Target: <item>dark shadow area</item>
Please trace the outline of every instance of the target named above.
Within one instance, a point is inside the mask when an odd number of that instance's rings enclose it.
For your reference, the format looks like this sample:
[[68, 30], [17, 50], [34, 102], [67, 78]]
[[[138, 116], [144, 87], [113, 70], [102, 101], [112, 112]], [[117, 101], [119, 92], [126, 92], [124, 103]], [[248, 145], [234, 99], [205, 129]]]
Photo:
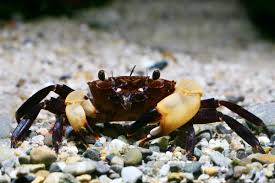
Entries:
[[266, 1], [258, 0], [241, 0], [241, 2], [245, 8], [249, 17], [262, 37], [268, 39], [275, 41], [275, 1], [271, 0], [264, 0]]
[[11, 1], [1, 1], [0, 4], [0, 19], [8, 19], [12, 18], [16, 15], [22, 16], [22, 18], [27, 19], [31, 19], [39, 17], [46, 15], [56, 16], [63, 15], [71, 16], [77, 11], [81, 9], [92, 7], [100, 7], [106, 5], [111, 0], [15, 0]]

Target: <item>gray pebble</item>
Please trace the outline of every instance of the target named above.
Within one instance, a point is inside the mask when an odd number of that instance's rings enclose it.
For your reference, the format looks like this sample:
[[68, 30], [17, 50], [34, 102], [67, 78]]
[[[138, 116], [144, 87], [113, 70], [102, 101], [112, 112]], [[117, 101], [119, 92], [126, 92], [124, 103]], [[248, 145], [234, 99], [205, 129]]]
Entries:
[[117, 173], [113, 173], [108, 176], [112, 179], [115, 179], [120, 178], [120, 175]]
[[99, 151], [95, 149], [88, 149], [84, 152], [83, 156], [86, 158], [88, 158], [92, 160], [99, 161], [101, 160], [101, 155]]
[[49, 172], [62, 172], [66, 165], [66, 163], [64, 162], [56, 162], [52, 163], [49, 169]]
[[166, 151], [168, 147], [169, 139], [169, 137], [167, 136], [163, 136], [158, 138], [157, 138], [153, 140], [150, 142], [150, 146], [158, 146], [160, 149], [160, 151]]
[[47, 166], [46, 167], [48, 166], [55, 161], [56, 161], [57, 157], [55, 152], [48, 148], [44, 147], [36, 147], [38, 148], [33, 148], [30, 153], [31, 163], [43, 163]]
[[155, 152], [160, 152], [160, 147], [156, 145], [151, 145], [150, 147], [149, 145], [149, 150]]
[[170, 171], [173, 172], [178, 172], [182, 170], [183, 170], [183, 163], [179, 162], [176, 162], [168, 164], [170, 165]]
[[105, 175], [101, 175], [99, 178], [99, 182], [102, 183], [109, 183], [113, 180], [111, 179]]
[[125, 167], [122, 169], [121, 176], [122, 178], [125, 183], [135, 183], [139, 181], [140, 180], [141, 180], [143, 173], [137, 168], [133, 166], [127, 166], [129, 167]]
[[5, 175], [0, 175], [0, 183], [9, 183], [11, 180], [9, 176]]
[[184, 165], [183, 170], [184, 172], [193, 173], [197, 173], [201, 171], [201, 169], [202, 163], [198, 162], [194, 162], [196, 161], [189, 163], [187, 163]]
[[2, 162], [7, 160], [10, 159], [11, 159], [15, 156], [11, 148], [7, 147], [3, 146], [5, 147], [0, 147], [0, 156], [1, 154], [0, 159], [0, 163], [2, 163]]
[[231, 134], [232, 132], [232, 130], [226, 128], [224, 125], [220, 124], [216, 126], [216, 129], [218, 133], [223, 134]]
[[10, 136], [10, 132], [12, 131], [12, 126], [11, 128], [12, 121], [11, 116], [7, 114], [1, 114], [0, 117], [0, 138], [6, 138]]
[[118, 156], [114, 156], [111, 160], [111, 165], [119, 165], [124, 166], [124, 162], [123, 158], [122, 158]]
[[138, 148], [134, 148], [130, 149], [125, 155], [124, 160], [125, 165], [137, 165], [141, 163], [142, 159], [142, 154]]
[[273, 134], [270, 138], [270, 143], [275, 145], [275, 134]]
[[217, 165], [223, 167], [229, 167], [231, 162], [231, 160], [230, 159], [226, 157], [222, 154], [216, 151], [213, 151], [209, 153], [209, 155], [212, 161]]
[[123, 167], [122, 165], [114, 164], [113, 166], [112, 164], [110, 168], [115, 172], [119, 174], [120, 174]]
[[170, 171], [170, 165], [168, 164], [164, 164], [166, 165], [163, 165], [159, 171], [160, 176], [167, 176]]
[[66, 165], [63, 171], [63, 172], [68, 173], [75, 175], [89, 174], [93, 173], [96, 169], [96, 163], [92, 161], [84, 161], [80, 162], [72, 163]]
[[97, 162], [96, 163], [96, 171], [100, 174], [107, 174], [109, 172], [110, 168], [110, 166], [103, 161], [99, 161]]

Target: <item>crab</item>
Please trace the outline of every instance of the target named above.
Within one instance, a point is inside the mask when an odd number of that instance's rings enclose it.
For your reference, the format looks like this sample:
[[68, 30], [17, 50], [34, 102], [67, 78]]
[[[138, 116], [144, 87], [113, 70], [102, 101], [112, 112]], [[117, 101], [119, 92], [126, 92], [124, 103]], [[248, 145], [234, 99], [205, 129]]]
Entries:
[[[98, 80], [92, 81], [87, 83], [90, 89], [91, 97], [80, 90], [75, 90], [63, 84], [50, 85], [38, 91], [23, 103], [16, 112], [16, 119], [18, 123], [12, 134], [11, 141], [11, 146], [16, 147], [19, 141], [23, 140], [32, 124], [42, 109], [49, 111], [56, 115], [56, 121], [53, 127], [52, 132], [53, 147], [57, 153], [62, 140], [63, 126], [69, 124], [73, 129], [77, 136], [85, 142], [83, 131], [88, 132], [97, 138], [98, 136], [94, 129], [96, 123], [101, 123], [117, 121], [135, 121], [128, 126], [127, 133], [129, 136], [133, 135], [148, 124], [156, 123], [158, 125], [150, 130], [148, 134], [139, 141], [143, 142], [158, 137], [168, 135], [178, 129], [183, 135], [185, 143], [184, 147], [186, 150], [188, 157], [192, 157], [195, 145], [195, 132], [193, 126], [195, 124], [204, 124], [223, 121], [245, 141], [249, 144], [257, 151], [261, 153], [265, 153], [258, 140], [253, 133], [235, 119], [217, 110], [221, 105], [234, 112], [252, 124], [262, 129], [270, 137], [270, 133], [262, 120], [242, 107], [229, 101], [219, 100], [213, 98], [207, 99], [201, 99], [204, 91], [196, 81], [183, 79], [177, 81], [161, 79], [159, 70], [154, 70], [151, 77], [147, 76], [132, 76], [134, 68], [129, 76], [106, 77], [104, 69], [98, 72]], [[51, 92], [55, 92], [59, 97], [46, 100], [43, 99]]]

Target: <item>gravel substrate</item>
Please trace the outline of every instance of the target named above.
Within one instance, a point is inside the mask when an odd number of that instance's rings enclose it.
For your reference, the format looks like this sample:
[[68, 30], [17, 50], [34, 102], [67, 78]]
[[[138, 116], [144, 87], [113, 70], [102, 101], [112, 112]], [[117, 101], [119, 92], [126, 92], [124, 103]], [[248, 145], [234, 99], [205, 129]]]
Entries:
[[[41, 182], [52, 183], [59, 182], [104, 183], [111, 182], [115, 183], [126, 182], [207, 182], [274, 182], [275, 148], [275, 135], [269, 139], [263, 132], [256, 135], [267, 153], [264, 155], [253, 152], [251, 147], [223, 123], [218, 123], [210, 125], [195, 125], [196, 133], [207, 130], [199, 136], [195, 151], [196, 161], [188, 161], [185, 155], [185, 150], [179, 147], [174, 147], [174, 142], [167, 137], [162, 137], [151, 142], [143, 148], [137, 146], [134, 139], [127, 138], [118, 130], [124, 128], [124, 123], [109, 125], [101, 130], [101, 138], [94, 143], [89, 144], [88, 150], [84, 148], [73, 135], [71, 129], [66, 129], [66, 138], [63, 138], [59, 154], [55, 153], [52, 149], [51, 136], [51, 128], [55, 119], [53, 115], [45, 111], [41, 112], [33, 126], [29, 135], [17, 149], [11, 149], [9, 143], [10, 133], [15, 126], [14, 112], [29, 96], [45, 86], [55, 83], [65, 83], [75, 89], [82, 89], [88, 92], [87, 81], [97, 79], [97, 73], [98, 69], [104, 69], [109, 76], [129, 75], [132, 68], [136, 64], [134, 75], [151, 75], [152, 71], [150, 67], [157, 63], [169, 63], [161, 72], [161, 77], [172, 80], [183, 78], [193, 79], [199, 82], [205, 90], [204, 98], [213, 97], [233, 101], [251, 110], [265, 120], [270, 130], [274, 130], [275, 90], [275, 75], [272, 68], [249, 66], [249, 61], [242, 61], [246, 64], [240, 64], [236, 62], [224, 62], [216, 57], [207, 62], [201, 62], [189, 54], [179, 51], [161, 51], [126, 41], [115, 33], [107, 33], [97, 29], [90, 28], [85, 21], [57, 18], [59, 19], [46, 19], [31, 23], [15, 22], [4, 25], [0, 31], [0, 160], [1, 168], [0, 183], [9, 182]], [[236, 116], [228, 111], [220, 109], [232, 116]]]

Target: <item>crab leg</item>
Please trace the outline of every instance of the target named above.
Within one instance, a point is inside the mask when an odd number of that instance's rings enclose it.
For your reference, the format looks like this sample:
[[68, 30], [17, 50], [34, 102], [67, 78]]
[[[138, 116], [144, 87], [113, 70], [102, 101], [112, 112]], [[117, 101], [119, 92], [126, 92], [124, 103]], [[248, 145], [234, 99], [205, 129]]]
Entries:
[[221, 106], [223, 106], [234, 112], [245, 119], [249, 122], [259, 127], [261, 127], [268, 136], [269, 137], [271, 137], [271, 134], [262, 120], [253, 114], [242, 107], [238, 105], [231, 102], [220, 100], [216, 100], [213, 98], [209, 99], [203, 100], [201, 102], [201, 108], [213, 108], [215, 109]]
[[224, 114], [213, 109], [209, 109], [205, 108], [204, 109], [200, 109], [198, 113], [195, 115], [191, 121], [196, 124], [210, 123], [212, 122], [225, 121], [232, 130], [233, 130], [244, 140], [259, 152], [264, 153], [266, 153], [260, 145], [260, 143], [257, 138], [253, 135], [251, 131], [250, 131], [244, 126], [236, 120], [229, 116], [225, 115]]
[[38, 104], [31, 108], [32, 109], [20, 119], [19, 123], [12, 133], [11, 142], [11, 147], [16, 147], [16, 143], [24, 138], [28, 130], [31, 126], [41, 110], [42, 109], [44, 109], [56, 114], [59, 114], [64, 113], [65, 106], [64, 105], [64, 101], [60, 99], [51, 98], [50, 100], [47, 100]]
[[34, 94], [27, 100], [22, 104], [16, 112], [16, 119], [18, 123], [22, 117], [26, 114], [30, 112], [33, 106], [37, 105], [39, 103], [52, 91], [60, 95], [61, 98], [65, 99], [67, 95], [73, 91], [74, 90], [65, 85], [61, 85], [57, 84], [59, 85], [51, 85], [40, 90]]
[[64, 116], [63, 114], [61, 115], [56, 115], [56, 121], [53, 128], [52, 139], [53, 145], [56, 152], [57, 153], [58, 153], [59, 147], [62, 141], [63, 131], [63, 126]]
[[133, 136], [136, 132], [136, 131], [145, 126], [149, 123], [154, 122], [160, 119], [161, 115], [156, 109], [153, 109], [149, 111], [140, 116], [138, 120], [137, 120], [132, 124], [130, 125], [128, 129], [128, 134], [126, 135], [130, 136]]

